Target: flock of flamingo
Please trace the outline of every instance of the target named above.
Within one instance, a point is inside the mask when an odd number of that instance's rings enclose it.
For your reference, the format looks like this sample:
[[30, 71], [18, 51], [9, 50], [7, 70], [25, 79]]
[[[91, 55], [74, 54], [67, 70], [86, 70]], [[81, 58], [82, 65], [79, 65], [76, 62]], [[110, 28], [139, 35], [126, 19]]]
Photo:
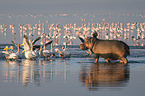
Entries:
[[[49, 57], [55, 56], [56, 53], [59, 53], [59, 56], [70, 57], [70, 53], [66, 51], [66, 45], [72, 45], [73, 43], [73, 39], [76, 40], [77, 36], [84, 38], [90, 37], [91, 35], [94, 31], [98, 32], [99, 35], [98, 38], [102, 38], [107, 39], [109, 40], [114, 39], [122, 39], [126, 40], [130, 38], [131, 38], [134, 43], [135, 46], [144, 46], [144, 42], [143, 42], [145, 38], [144, 36], [145, 30], [145, 23], [132, 22], [134, 23], [129, 23], [125, 24], [121, 23], [114, 23], [108, 24], [110, 23], [100, 23], [102, 24], [97, 23], [93, 24], [95, 23], [89, 24], [91, 23], [86, 24], [82, 24], [82, 26], [81, 27], [77, 26], [77, 24], [76, 23], [72, 24], [63, 25], [63, 30], [62, 27], [60, 24], [54, 24], [48, 25], [49, 31], [48, 35], [47, 33], [46, 35], [44, 24], [36, 24], [33, 26], [29, 24], [25, 25], [19, 25], [20, 35], [23, 36], [23, 42], [24, 48], [20, 48], [25, 50], [25, 57], [28, 59], [34, 59], [39, 56], [38, 55], [43, 57], [45, 58], [46, 56], [48, 60]], [[3, 52], [2, 50], [2, 53], [4, 53], [6, 57], [6, 59], [12, 60], [13, 59], [21, 59], [19, 50], [20, 46], [19, 44], [17, 45], [14, 40], [13, 43], [17, 46], [18, 50], [16, 53], [13, 53], [13, 47], [12, 45], [9, 49], [7, 45]], [[55, 49], [55, 53], [53, 50], [53, 46], [59, 44], [59, 40], [62, 36], [65, 40], [65, 42], [63, 43], [65, 46], [65, 48], [63, 47], [61, 52], [59, 48]], [[4, 24], [1, 24], [0, 27], [1, 32], [2, 32], [6, 31], [8, 26]], [[15, 25], [9, 25], [9, 27], [12, 31], [12, 33], [13, 35], [17, 34], [15, 30]], [[38, 29], [38, 35], [39, 37], [35, 39], [33, 39], [33, 35], [36, 29], [37, 31]], [[45, 47], [49, 46], [47, 45], [52, 45], [51, 50], [46, 50]], [[36, 45], [35, 43], [40, 40], [40, 45]], [[140, 45], [140, 40], [142, 40], [142, 42]], [[53, 39], [53, 44], [51, 40], [51, 39]], [[61, 31], [64, 30], [64, 33]], [[7, 50], [12, 49], [9, 51]], [[28, 38], [29, 35], [29, 40]], [[136, 32], [135, 30], [136, 28]]]
[[[86, 38], [90, 36], [95, 31], [99, 33], [98, 38], [111, 40], [112, 39], [117, 39], [125, 41], [130, 39], [134, 45], [135, 46], [144, 46], [144, 42], [145, 36], [144, 37], [145, 29], [145, 23], [134, 22], [130, 23], [124, 23], [126, 24], [120, 23], [108, 23], [103, 20], [103, 22], [99, 23], [87, 23], [89, 24], [82, 23], [82, 25], [78, 27], [76, 23], [72, 24], [61, 25], [61, 23], [55, 24], [43, 24], [45, 23], [39, 24], [33, 24], [35, 25], [27, 24], [23, 25], [19, 24], [18, 28], [17, 28], [19, 32], [16, 32], [16, 27], [18, 26], [11, 24], [12, 25], [1, 24], [0, 26], [0, 30], [5, 36], [10, 33], [7, 32], [8, 26], [11, 31], [14, 37], [17, 35], [15, 34], [20, 34], [20, 37], [23, 37], [23, 35], [29, 35], [29, 37], [36, 37], [33, 35], [41, 36], [42, 38], [42, 39], [40, 43], [41, 45], [50, 40], [51, 39], [53, 39], [54, 42], [52, 43], [55, 45], [60, 45], [64, 40], [64, 43], [67, 43], [67, 45], [71, 45], [76, 44], [77, 35], [83, 38]], [[15, 41], [15, 38], [14, 39], [13, 41]], [[43, 38], [44, 36], [45, 38], [45, 39]]]

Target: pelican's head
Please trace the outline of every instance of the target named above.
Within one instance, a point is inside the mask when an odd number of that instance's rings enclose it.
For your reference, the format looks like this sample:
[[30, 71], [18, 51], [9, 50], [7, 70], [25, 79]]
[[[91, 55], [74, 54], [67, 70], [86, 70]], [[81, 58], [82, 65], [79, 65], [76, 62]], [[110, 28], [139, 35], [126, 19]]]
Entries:
[[63, 50], [66, 48], [62, 47], [62, 51]]
[[20, 53], [24, 53], [26, 51], [24, 50]]
[[59, 49], [57, 48], [55, 48], [55, 52], [59, 52]]
[[21, 45], [19, 44], [15, 45], [18, 47]]
[[24, 46], [24, 44], [20, 44], [20, 46]]
[[13, 46], [11, 46], [7, 49], [9, 49], [13, 50]]
[[3, 50], [7, 50], [6, 51], [9, 49], [7, 45]]
[[42, 49], [45, 50], [45, 46], [44, 45]]
[[63, 45], [66, 45], [68, 43], [64, 42], [63, 41]]
[[39, 50], [41, 51], [43, 49], [42, 45]]

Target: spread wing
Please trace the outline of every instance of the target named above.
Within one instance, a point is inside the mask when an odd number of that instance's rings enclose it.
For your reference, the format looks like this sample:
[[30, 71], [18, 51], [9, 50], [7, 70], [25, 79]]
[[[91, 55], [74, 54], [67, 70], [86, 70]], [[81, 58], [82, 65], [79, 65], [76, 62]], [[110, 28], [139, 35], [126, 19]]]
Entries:
[[38, 49], [39, 50], [41, 46], [42, 45], [34, 45], [33, 47], [33, 51], [34, 50]]
[[54, 40], [52, 40], [48, 42], [44, 45], [46, 46], [50, 45], [53, 41]]
[[33, 46], [33, 50], [37, 49], [41, 49], [39, 48], [42, 46], [42, 47], [50, 45], [53, 41], [53, 40], [48, 42], [44, 45], [43, 46], [41, 45], [35, 45]]
[[37, 41], [41, 39], [41, 37], [39, 37], [37, 38], [32, 41], [32, 45], [34, 45]]
[[23, 38], [24, 50], [30, 50], [31, 48], [30, 44], [28, 40], [28, 38], [25, 34]]

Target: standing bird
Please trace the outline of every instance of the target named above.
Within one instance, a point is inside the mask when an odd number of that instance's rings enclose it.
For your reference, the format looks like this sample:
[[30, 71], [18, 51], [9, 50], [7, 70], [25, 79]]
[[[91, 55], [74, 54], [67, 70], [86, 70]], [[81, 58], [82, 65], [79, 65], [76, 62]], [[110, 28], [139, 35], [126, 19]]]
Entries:
[[51, 52], [49, 50], [45, 50], [45, 45], [42, 49], [42, 46], [41, 46], [39, 51], [39, 55], [43, 57], [45, 61], [45, 56], [47, 59], [48, 61], [50, 56], [51, 56]]
[[64, 58], [68, 58], [69, 60], [71, 53], [70, 55], [70, 51], [69, 53], [67, 49], [64, 48], [66, 47], [62, 47], [62, 51], [60, 51], [57, 47], [55, 50], [56, 53], [59, 53], [59, 57], [62, 57], [62, 60]]
[[41, 46], [39, 51], [39, 55], [43, 57], [45, 61], [45, 58], [46, 56], [48, 61], [49, 59], [49, 58], [52, 54], [53, 53], [49, 50], [46, 50], [45, 47], [51, 44], [53, 41], [50, 41], [45, 44], [43, 45], [45, 46]]

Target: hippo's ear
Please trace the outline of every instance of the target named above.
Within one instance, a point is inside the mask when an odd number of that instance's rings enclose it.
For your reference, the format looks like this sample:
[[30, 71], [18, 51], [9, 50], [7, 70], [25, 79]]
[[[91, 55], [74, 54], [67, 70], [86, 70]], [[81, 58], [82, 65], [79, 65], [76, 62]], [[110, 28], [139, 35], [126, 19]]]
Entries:
[[83, 44], [85, 41], [83, 38], [79, 37], [78, 37], [81, 41]]

